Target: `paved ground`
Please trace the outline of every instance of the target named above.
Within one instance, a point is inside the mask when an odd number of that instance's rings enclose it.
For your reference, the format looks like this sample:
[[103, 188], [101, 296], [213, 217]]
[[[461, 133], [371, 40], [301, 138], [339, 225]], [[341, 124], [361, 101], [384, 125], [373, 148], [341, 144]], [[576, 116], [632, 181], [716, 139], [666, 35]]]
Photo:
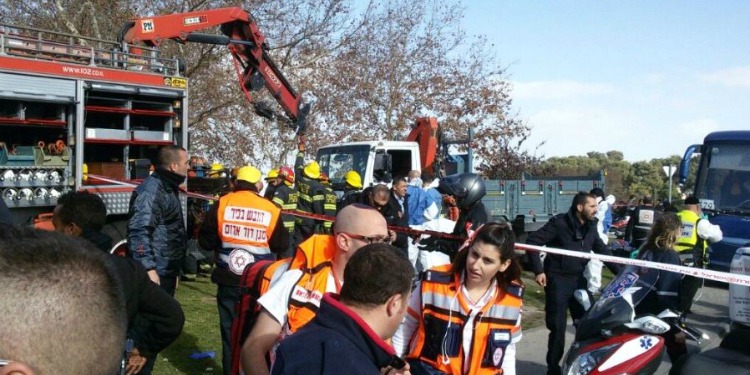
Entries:
[[[694, 303], [693, 308], [694, 313], [688, 319], [690, 325], [701, 330], [709, 335], [710, 339], [703, 342], [699, 349], [706, 350], [718, 346], [720, 338], [728, 327], [727, 323], [728, 319], [728, 295], [726, 286], [715, 285], [704, 287], [698, 301]], [[546, 364], [545, 360], [548, 330], [543, 326], [533, 329], [524, 331], [522, 341], [518, 344], [517, 357], [517, 374], [522, 375], [546, 374]], [[666, 357], [656, 374], [667, 374], [671, 365]], [[573, 340], [574, 331], [570, 323], [566, 338], [566, 346], [569, 347]]]

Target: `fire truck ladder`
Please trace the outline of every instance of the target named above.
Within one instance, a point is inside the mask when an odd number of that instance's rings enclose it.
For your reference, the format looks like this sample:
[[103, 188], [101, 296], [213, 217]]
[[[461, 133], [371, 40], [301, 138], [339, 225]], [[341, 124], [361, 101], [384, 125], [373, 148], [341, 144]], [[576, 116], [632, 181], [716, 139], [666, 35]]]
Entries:
[[51, 31], [0, 23], [0, 56], [12, 56], [65, 63], [70, 63], [103, 68], [148, 72], [171, 76], [181, 76], [180, 64], [177, 59], [160, 58], [158, 49], [128, 45], [127, 51], [142, 51], [138, 54], [124, 52], [122, 46], [116, 42]]

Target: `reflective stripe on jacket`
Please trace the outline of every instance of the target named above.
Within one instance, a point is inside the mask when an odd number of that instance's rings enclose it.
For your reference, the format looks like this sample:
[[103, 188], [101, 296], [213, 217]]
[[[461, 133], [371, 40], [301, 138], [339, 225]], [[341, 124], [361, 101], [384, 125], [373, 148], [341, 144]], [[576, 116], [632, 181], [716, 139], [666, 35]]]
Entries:
[[469, 305], [460, 290], [461, 284], [459, 275], [451, 273], [451, 265], [444, 265], [425, 272], [422, 279], [422, 310], [417, 331], [412, 340], [407, 358], [418, 359], [447, 374], [464, 374], [463, 366], [466, 355], [470, 358], [467, 374], [502, 374], [502, 365], [506, 348], [521, 332], [520, 326], [516, 326], [521, 313], [523, 286], [512, 284], [506, 293], [498, 289], [494, 299], [485, 305], [474, 319], [472, 342], [469, 353], [464, 353], [462, 340], [464, 326], [470, 315]]
[[237, 275], [241, 275], [245, 267], [255, 261], [255, 256], [271, 254], [268, 242], [269, 237], [273, 233], [280, 214], [280, 209], [273, 203], [261, 197], [257, 193], [246, 190], [242, 190], [230, 193], [220, 198], [217, 214], [218, 232], [223, 246], [219, 251], [217, 263], [218, 267], [228, 269]]
[[[272, 201], [282, 209], [285, 210], [296, 210], [298, 207], [299, 192], [295, 189], [282, 183], [276, 189]], [[291, 235], [295, 232], [296, 217], [289, 214], [282, 214], [282, 220], [284, 227], [288, 230]]]
[[[337, 200], [338, 198], [331, 187], [324, 186], [325, 195], [324, 205], [324, 209], [325, 215], [331, 217], [335, 217], [337, 212]], [[328, 234], [332, 234], [332, 221], [323, 221], [323, 233]]]

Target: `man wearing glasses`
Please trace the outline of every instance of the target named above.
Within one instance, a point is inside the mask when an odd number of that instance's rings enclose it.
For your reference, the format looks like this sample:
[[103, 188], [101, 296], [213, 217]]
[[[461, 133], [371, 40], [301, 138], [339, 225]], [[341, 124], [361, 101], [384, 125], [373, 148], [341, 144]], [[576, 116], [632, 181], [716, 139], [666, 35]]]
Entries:
[[337, 215], [333, 228], [333, 235], [316, 234], [299, 246], [290, 266], [290, 270], [283, 274], [258, 301], [262, 309], [250, 334], [244, 344], [241, 355], [242, 367], [247, 375], [269, 374], [266, 356], [277, 343], [309, 322], [316, 314], [323, 294], [330, 292], [339, 293], [344, 276], [344, 269], [348, 261], [359, 248], [374, 243], [389, 242], [390, 238], [385, 219], [376, 209], [360, 204], [352, 204], [342, 209]]

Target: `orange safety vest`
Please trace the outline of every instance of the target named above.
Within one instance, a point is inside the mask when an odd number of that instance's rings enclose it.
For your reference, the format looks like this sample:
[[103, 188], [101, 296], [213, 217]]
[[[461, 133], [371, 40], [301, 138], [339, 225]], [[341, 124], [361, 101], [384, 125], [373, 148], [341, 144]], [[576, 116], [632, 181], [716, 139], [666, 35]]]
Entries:
[[229, 193], [219, 199], [217, 217], [219, 236], [222, 242], [222, 247], [219, 251], [217, 265], [222, 268], [226, 268], [238, 275], [242, 275], [245, 267], [255, 261], [255, 256], [271, 254], [268, 239], [275, 229], [281, 210], [271, 202], [263, 198], [254, 192], [246, 190]]
[[469, 353], [464, 353], [462, 340], [464, 325], [469, 318], [470, 312], [467, 301], [460, 290], [461, 284], [459, 275], [451, 272], [451, 264], [431, 269], [423, 274], [421, 286], [422, 309], [418, 328], [410, 343], [410, 350], [407, 358], [418, 359], [440, 371], [447, 374], [464, 374], [463, 368], [465, 355], [470, 358], [467, 374], [477, 375], [492, 374], [502, 374], [502, 365], [506, 349], [513, 339], [521, 334], [521, 326], [516, 326], [521, 314], [523, 287], [516, 283], [508, 287], [508, 293], [498, 289], [494, 300], [489, 301], [475, 317], [474, 322], [472, 342]]
[[[336, 253], [335, 237], [330, 235], [314, 235], [299, 245], [288, 269], [300, 269], [303, 273], [292, 290], [289, 300], [287, 319], [288, 323], [288, 329], [293, 333], [306, 324], [316, 315], [322, 297], [326, 292], [328, 277], [332, 276], [331, 261]], [[268, 269], [264, 277], [272, 278], [273, 269]]]

